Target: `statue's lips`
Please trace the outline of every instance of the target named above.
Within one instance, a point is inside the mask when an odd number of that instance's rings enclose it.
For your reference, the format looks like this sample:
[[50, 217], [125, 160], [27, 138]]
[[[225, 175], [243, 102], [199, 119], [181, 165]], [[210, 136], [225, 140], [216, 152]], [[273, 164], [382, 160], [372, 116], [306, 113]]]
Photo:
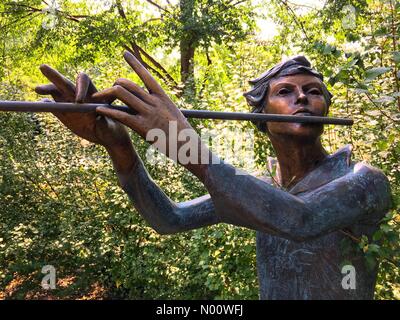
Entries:
[[310, 112], [298, 112], [293, 115], [300, 116], [314, 116], [314, 114]]
[[315, 114], [308, 109], [306, 108], [299, 108], [299, 109], [292, 113], [292, 115], [299, 116], [315, 116]]

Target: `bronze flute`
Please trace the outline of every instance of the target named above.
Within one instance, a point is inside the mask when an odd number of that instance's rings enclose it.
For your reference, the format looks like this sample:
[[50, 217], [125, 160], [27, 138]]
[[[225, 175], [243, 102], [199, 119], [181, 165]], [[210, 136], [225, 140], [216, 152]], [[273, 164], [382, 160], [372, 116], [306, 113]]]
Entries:
[[[339, 118], [315, 116], [304, 116], [272, 114], [249, 113], [233, 112], [223, 112], [200, 110], [194, 110], [180, 109], [184, 116], [188, 118], [207, 119], [235, 120], [240, 121], [260, 121], [281, 122], [304, 123], [326, 124], [345, 125], [349, 126], [353, 125], [353, 120], [346, 118]], [[131, 114], [135, 114], [135, 111], [126, 106], [118, 106], [105, 104], [85, 103], [81, 104], [75, 103], [39, 102], [13, 101], [0, 101], [0, 111], [13, 112], [73, 112], [80, 113], [95, 112], [97, 107], [107, 107], [126, 112]]]

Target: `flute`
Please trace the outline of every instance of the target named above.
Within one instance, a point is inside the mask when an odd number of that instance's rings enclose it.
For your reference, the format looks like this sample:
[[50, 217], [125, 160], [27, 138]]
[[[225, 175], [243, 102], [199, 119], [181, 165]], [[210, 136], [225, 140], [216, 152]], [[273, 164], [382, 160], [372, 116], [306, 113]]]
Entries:
[[[270, 114], [231, 112], [224, 112], [200, 110], [194, 110], [180, 109], [180, 110], [186, 118], [209, 119], [248, 121], [279, 122], [302, 123], [325, 124], [345, 125], [349, 126], [353, 125], [353, 120], [348, 118], [340, 118], [316, 116], [300, 116], [292, 115]], [[97, 107], [107, 107], [132, 114], [136, 114], [136, 112], [127, 106], [119, 106], [106, 104], [84, 103], [68, 103], [46, 102], [7, 101], [0, 101], [0, 111], [11, 112], [69, 112], [82, 113], [95, 112]]]

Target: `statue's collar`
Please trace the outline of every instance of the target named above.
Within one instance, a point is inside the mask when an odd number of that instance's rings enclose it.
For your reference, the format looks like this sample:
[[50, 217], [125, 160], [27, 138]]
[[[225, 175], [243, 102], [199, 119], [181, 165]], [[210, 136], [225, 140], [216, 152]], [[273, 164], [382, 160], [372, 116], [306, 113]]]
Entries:
[[[326, 157], [319, 166], [309, 173], [300, 181], [288, 190], [291, 194], [297, 194], [312, 190], [328, 183], [335, 179], [339, 178], [347, 173], [351, 165], [352, 145], [346, 145], [333, 154]], [[276, 172], [276, 176], [279, 177], [279, 163], [274, 159], [269, 159], [269, 167], [271, 172]]]

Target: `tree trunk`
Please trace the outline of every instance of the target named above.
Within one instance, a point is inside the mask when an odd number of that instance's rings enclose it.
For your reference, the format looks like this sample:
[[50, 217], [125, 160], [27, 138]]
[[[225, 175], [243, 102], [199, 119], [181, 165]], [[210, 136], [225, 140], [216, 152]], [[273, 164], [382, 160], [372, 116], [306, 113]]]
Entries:
[[181, 69], [181, 81], [183, 85], [183, 92], [184, 96], [189, 97], [195, 97], [196, 93], [194, 71], [194, 56], [196, 47], [195, 46], [192, 28], [191, 29], [189, 25], [193, 23], [193, 17], [195, 4], [195, 0], [180, 0], [181, 16], [181, 20], [184, 31], [180, 43]]
[[194, 67], [194, 58], [195, 48], [191, 44], [186, 42], [187, 41], [182, 40], [180, 50], [181, 48], [181, 81], [184, 87], [183, 91], [185, 96], [189, 96], [191, 95], [195, 96], [195, 90]]

